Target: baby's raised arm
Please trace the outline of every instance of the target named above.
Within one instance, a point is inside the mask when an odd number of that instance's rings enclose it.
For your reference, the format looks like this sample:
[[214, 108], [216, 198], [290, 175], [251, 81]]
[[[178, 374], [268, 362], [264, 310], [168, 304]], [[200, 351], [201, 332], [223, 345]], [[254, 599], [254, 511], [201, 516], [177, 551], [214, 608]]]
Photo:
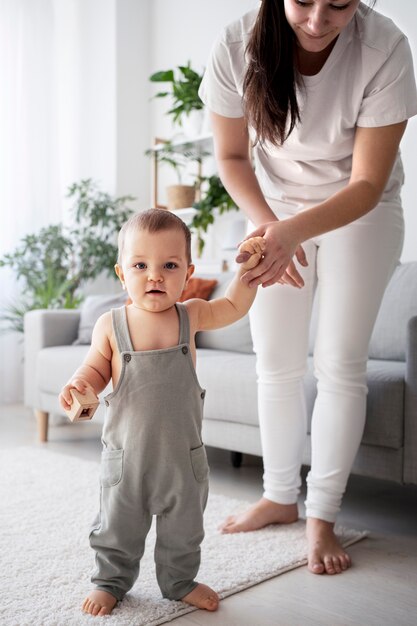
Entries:
[[64, 410], [68, 411], [71, 407], [72, 402], [71, 389], [75, 389], [84, 394], [87, 390], [91, 390], [97, 396], [107, 385], [111, 377], [111, 360], [112, 352], [110, 343], [111, 323], [111, 313], [106, 313], [99, 318], [94, 327], [91, 346], [82, 364], [74, 373], [68, 382], [62, 389], [59, 395], [59, 401]]
[[241, 318], [248, 312], [256, 296], [257, 288], [249, 286], [241, 281], [240, 279], [247, 270], [257, 265], [262, 257], [262, 253], [265, 247], [265, 243], [263, 237], [256, 237], [247, 240], [240, 246], [239, 252], [246, 255], [246, 260], [240, 264], [236, 274], [228, 287], [224, 297], [208, 301], [198, 299], [187, 301], [187, 308], [191, 316], [196, 319], [195, 324], [196, 330], [210, 330], [229, 325]]

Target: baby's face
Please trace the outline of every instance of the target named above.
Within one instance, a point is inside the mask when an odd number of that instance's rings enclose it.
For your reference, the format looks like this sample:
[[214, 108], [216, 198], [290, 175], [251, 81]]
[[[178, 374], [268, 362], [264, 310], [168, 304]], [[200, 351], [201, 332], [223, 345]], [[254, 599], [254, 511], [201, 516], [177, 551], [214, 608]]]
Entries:
[[151, 233], [145, 230], [133, 229], [126, 234], [123, 252], [122, 268], [118, 267], [118, 277], [125, 283], [129, 295], [135, 307], [154, 312], [163, 311], [173, 306], [179, 299], [188, 279], [191, 275], [194, 268], [188, 264], [184, 234], [180, 230], [172, 229]]

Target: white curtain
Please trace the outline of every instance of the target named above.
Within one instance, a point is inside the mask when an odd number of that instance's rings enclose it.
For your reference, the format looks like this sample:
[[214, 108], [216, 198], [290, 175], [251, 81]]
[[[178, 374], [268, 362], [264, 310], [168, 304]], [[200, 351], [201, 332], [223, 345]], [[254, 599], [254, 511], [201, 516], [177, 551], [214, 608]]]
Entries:
[[[60, 178], [58, 152], [57, 96], [54, 59], [54, 15], [53, 0], [1, 0], [0, 7], [0, 219], [0, 255], [13, 250], [21, 237], [51, 222], [59, 221], [62, 216], [62, 194], [60, 188]], [[22, 337], [16, 333], [1, 333], [0, 338], [0, 403], [6, 404], [22, 401]], [[19, 297], [19, 289], [14, 276], [9, 270], [2, 268], [0, 272], [0, 308]]]
[[[80, 178], [93, 177], [107, 191], [114, 193], [115, 154], [114, 97], [115, 92], [114, 49], [115, 0], [21, 0], [0, 0], [0, 256], [14, 250], [22, 237], [52, 223], [68, 219], [66, 193], [69, 185]], [[0, 404], [18, 403], [23, 401], [22, 335], [15, 333], [0, 333]], [[8, 269], [0, 268], [0, 308], [19, 297], [21, 287]]]
[[[149, 203], [148, 175], [149, 159], [143, 155], [150, 142], [149, 111], [149, 94], [147, 89], [149, 41], [148, 37], [150, 0], [0, 0], [0, 256], [15, 249], [22, 237], [52, 223], [69, 220], [66, 195], [69, 185], [81, 179], [93, 178], [103, 190], [111, 194], [137, 196], [136, 209]], [[0, 334], [0, 405], [22, 402], [23, 377], [21, 336], [14, 334]], [[14, 276], [3, 268], [0, 272], [0, 308], [12, 299], [20, 297]], [[91, 289], [103, 289], [99, 284]]]

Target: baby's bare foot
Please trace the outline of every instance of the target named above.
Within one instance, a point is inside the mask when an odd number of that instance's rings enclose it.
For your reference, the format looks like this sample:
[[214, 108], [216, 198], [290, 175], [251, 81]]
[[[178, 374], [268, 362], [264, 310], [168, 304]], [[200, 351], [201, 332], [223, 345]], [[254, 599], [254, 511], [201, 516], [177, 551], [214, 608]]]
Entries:
[[101, 590], [94, 590], [89, 593], [82, 606], [82, 611], [95, 616], [102, 616], [110, 614], [117, 602], [117, 599], [111, 594]]
[[205, 609], [211, 611], [217, 611], [219, 603], [219, 598], [216, 592], [206, 585], [199, 583], [193, 590], [181, 599], [184, 602], [188, 603], [201, 609]]
[[286, 524], [292, 523], [298, 520], [298, 510], [296, 504], [286, 505], [282, 505], [271, 501], [265, 498], [262, 498], [245, 512], [239, 515], [229, 516], [219, 528], [222, 533], [231, 533], [252, 531], [260, 529], [268, 525], [277, 523]]
[[351, 566], [351, 560], [349, 556], [343, 549], [334, 533], [334, 524], [329, 522], [315, 518], [308, 518], [306, 526], [308, 549], [308, 568], [312, 573], [319, 574], [340, 574]]

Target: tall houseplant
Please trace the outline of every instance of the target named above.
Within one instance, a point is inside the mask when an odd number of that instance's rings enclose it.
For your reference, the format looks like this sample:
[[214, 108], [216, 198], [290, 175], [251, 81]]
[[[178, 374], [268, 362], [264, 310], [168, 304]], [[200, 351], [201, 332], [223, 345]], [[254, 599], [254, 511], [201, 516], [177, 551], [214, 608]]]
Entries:
[[[172, 97], [173, 107], [166, 114], [171, 116], [174, 124], [182, 125], [184, 118], [194, 110], [202, 110], [204, 105], [198, 93], [203, 76], [192, 69], [189, 60], [187, 65], [164, 71], [156, 72], [150, 76], [150, 82], [171, 84], [171, 90], [161, 91], [156, 94], [156, 98]], [[190, 225], [191, 230], [197, 234], [197, 241], [198, 255], [201, 256], [205, 245], [204, 236], [210, 225], [214, 223], [216, 214], [222, 214], [227, 211], [238, 209], [221, 182], [219, 176], [215, 175], [204, 177], [200, 175], [198, 179], [198, 187], [200, 191], [200, 199], [192, 204], [196, 212]], [[175, 163], [178, 156], [179, 145], [172, 145], [168, 142], [167, 146], [168, 154], [161, 149], [161, 155], [154, 158], [170, 163], [175, 167]], [[181, 151], [188, 145], [188, 150], [191, 154], [198, 149], [198, 141], [191, 141], [183, 144]], [[200, 164], [202, 157], [209, 155], [205, 153], [200, 156]]]
[[23, 238], [15, 250], [0, 259], [0, 267], [9, 267], [15, 274], [21, 286], [21, 296], [17, 302], [11, 303], [1, 312], [0, 319], [6, 322], [7, 329], [23, 332], [23, 317], [26, 312], [33, 309], [48, 308], [76, 308], [82, 300], [81, 288], [87, 281], [96, 278], [103, 270], [108, 276], [115, 277], [113, 267], [117, 257], [116, 234], [133, 211], [126, 204], [134, 198], [127, 196], [115, 198], [99, 190], [92, 180], [88, 179], [71, 185], [67, 195], [74, 201], [71, 208], [72, 226], [65, 226], [61, 224], [51, 225]]

